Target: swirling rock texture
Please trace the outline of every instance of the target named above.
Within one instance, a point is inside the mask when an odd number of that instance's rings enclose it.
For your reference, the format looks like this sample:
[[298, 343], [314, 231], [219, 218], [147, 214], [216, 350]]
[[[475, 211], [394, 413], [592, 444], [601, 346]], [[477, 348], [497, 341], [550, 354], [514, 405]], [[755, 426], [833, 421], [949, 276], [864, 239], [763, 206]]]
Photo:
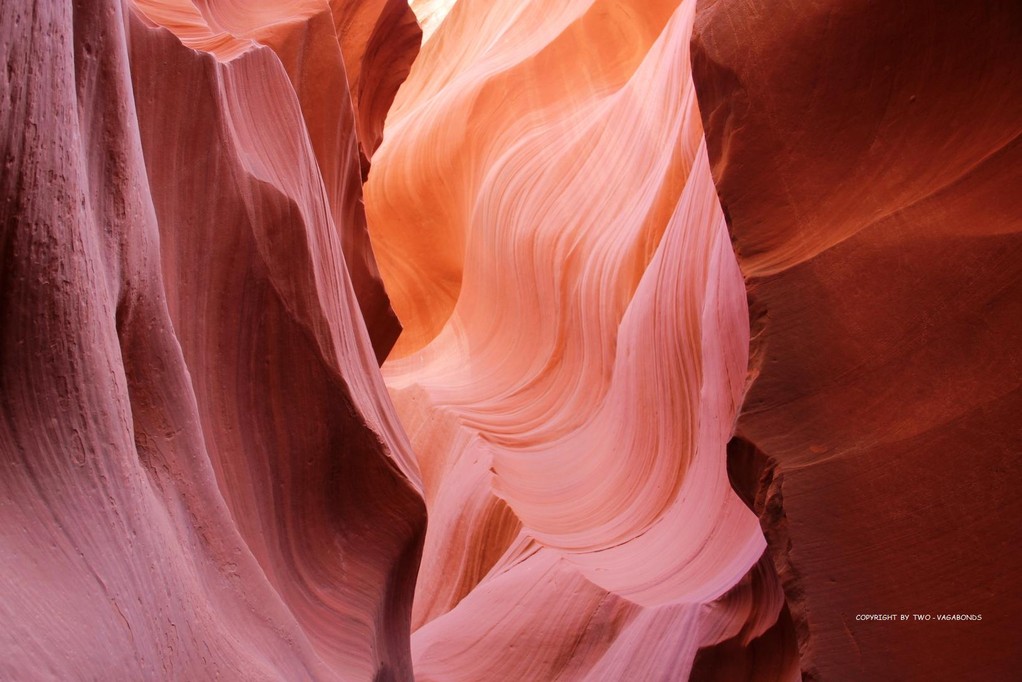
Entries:
[[[436, 25], [395, 101], [365, 190], [370, 230], [388, 292], [405, 329], [383, 371], [419, 462], [430, 520], [412, 615], [414, 665], [419, 680], [547, 679], [687, 679], [700, 648], [721, 647], [734, 675], [757, 673], [759, 679], [797, 678], [794, 631], [756, 519], [728, 484], [725, 451], [745, 389], [749, 327], [745, 290], [712, 183], [692, 81], [688, 46], [696, 7], [694, 2], [630, 3], [596, 0], [562, 3], [460, 0], [450, 10], [430, 4], [417, 10]], [[713, 678], [721, 669], [711, 652], [702, 658], [696, 677]]]
[[[0, 349], [0, 679], [581, 680], [1011, 679], [1018, 667], [1019, 481], [1022, 278], [1019, 198], [1022, 18], [1016, 4], [832, 2], [770, 8], [739, 0], [341, 0], [42, 0], [1, 6]], [[983, 622], [864, 623], [856, 613], [983, 613]]]

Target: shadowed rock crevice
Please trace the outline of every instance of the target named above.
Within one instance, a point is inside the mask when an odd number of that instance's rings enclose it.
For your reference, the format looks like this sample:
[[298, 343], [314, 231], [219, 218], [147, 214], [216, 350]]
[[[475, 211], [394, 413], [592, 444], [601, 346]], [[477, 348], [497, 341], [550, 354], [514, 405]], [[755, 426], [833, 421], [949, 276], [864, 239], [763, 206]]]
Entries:
[[[727, 445], [727, 473], [732, 487], [745, 504], [758, 516], [767, 544], [767, 553], [785, 594], [785, 605], [771, 640], [782, 646], [790, 647], [797, 661], [810, 647], [810, 633], [806, 617], [805, 595], [798, 572], [791, 559], [792, 542], [784, 509], [783, 488], [784, 476], [778, 469], [777, 462], [766, 455], [752, 443], [739, 436], [734, 436]], [[803, 679], [810, 680], [815, 679], [811, 671], [802, 670]], [[756, 652], [749, 652], [749, 656], [756, 657]]]

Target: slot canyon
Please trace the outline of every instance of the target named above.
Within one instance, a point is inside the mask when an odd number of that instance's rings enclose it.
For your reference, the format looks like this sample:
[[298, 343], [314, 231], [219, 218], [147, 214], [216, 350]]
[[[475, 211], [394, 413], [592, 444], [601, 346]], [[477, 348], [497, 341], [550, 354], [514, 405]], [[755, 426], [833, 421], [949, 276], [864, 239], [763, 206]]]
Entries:
[[870, 0], [210, 0], [3, 0], [0, 24], [0, 681], [127, 680], [517, 682], [1008, 681], [1022, 676], [1022, 8], [1018, 0], [881, 2]]

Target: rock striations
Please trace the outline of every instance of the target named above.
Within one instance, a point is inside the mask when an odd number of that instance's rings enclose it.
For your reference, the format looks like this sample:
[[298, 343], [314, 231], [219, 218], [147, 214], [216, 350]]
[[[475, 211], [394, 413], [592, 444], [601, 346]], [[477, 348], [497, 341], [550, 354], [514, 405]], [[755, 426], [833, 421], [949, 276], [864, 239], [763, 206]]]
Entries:
[[[341, 52], [366, 53], [374, 45], [372, 16], [354, 24], [339, 5], [266, 2], [242, 12], [232, 3], [5, 2], [0, 27], [3, 74], [0, 270], [0, 511], [3, 632], [0, 636], [0, 679], [410, 679], [409, 613], [425, 523], [416, 467], [376, 366], [398, 334], [365, 232], [359, 150], [372, 151], [389, 97], [416, 50], [414, 29], [389, 58], [378, 47], [360, 64], [361, 74], [386, 69], [391, 86], [375, 81], [351, 98]], [[378, 21], [414, 26], [409, 12], [381, 6]]]
[[[11, 0], [0, 12], [0, 679], [499, 681], [549, 682], [1011, 679], [1018, 669], [1020, 470], [1022, 390], [1022, 59], [1022, 16], [1017, 3], [797, 3], [772, 7], [745, 0]], [[905, 623], [889, 614], [932, 614], [932, 620]]]
[[739, 668], [760, 648], [760, 679], [795, 679], [798, 672], [792, 624], [756, 518], [729, 486], [725, 452], [746, 387], [749, 339], [746, 293], [713, 187], [691, 75], [689, 49], [695, 2], [625, 3], [595, 0], [562, 3], [460, 0], [428, 38], [395, 102], [365, 190], [370, 230], [383, 277], [405, 330], [383, 371], [418, 458], [429, 519], [412, 620], [412, 649], [419, 681], [686, 679], [699, 649], [723, 646]]

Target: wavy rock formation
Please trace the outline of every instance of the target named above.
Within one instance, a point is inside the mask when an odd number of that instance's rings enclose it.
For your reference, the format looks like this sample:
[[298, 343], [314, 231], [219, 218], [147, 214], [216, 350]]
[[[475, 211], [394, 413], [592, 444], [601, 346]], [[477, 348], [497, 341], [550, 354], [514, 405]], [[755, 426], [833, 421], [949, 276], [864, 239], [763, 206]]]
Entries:
[[[754, 381], [743, 409], [730, 463], [734, 480], [756, 503], [796, 621], [806, 679], [1010, 679], [1018, 675], [1021, 555], [1018, 538], [1022, 392], [1022, 156], [1022, 10], [1017, 3], [846, 3], [776, 7], [767, 15], [745, 0], [700, 1], [693, 46], [694, 70], [713, 172], [752, 300]], [[856, 614], [933, 614], [933, 623], [857, 622]], [[937, 614], [982, 614], [982, 622], [942, 623]]]
[[[0, 5], [0, 567], [0, 680], [133, 679], [501, 681], [1011, 679], [1018, 667], [1020, 469], [1022, 389], [1022, 87], [1022, 13], [1016, 3], [815, 3], [763, 8], [747, 0], [134, 0], [41, 0]], [[982, 614], [982, 622], [880, 622], [855, 619], [866, 613]]]
[[[425, 521], [415, 465], [376, 366], [399, 330], [380, 283], [365, 231], [358, 150], [376, 146], [385, 105], [414, 53], [414, 39], [394, 47], [394, 70], [372, 36], [372, 16], [356, 21], [324, 2], [270, 3], [240, 11], [230, 3], [4, 3], [0, 31], [4, 105], [0, 114], [3, 155], [0, 255], [0, 467], [3, 589], [0, 676], [5, 679], [409, 679], [408, 618]], [[350, 98], [342, 50], [365, 55], [355, 72], [387, 71], [393, 81], [363, 86]], [[409, 12], [380, 7], [379, 21], [412, 25]], [[325, 84], [336, 96], [316, 95]]]
[[[366, 189], [370, 229], [384, 279], [405, 330], [383, 371], [419, 462], [430, 521], [413, 609], [413, 655], [419, 680], [686, 679], [702, 646], [701, 670], [715, 670], [712, 655], [727, 655], [739, 669], [762, 647], [775, 653], [757, 679], [794, 679], [794, 639], [772, 563], [759, 561], [765, 545], [754, 516], [730, 489], [724, 453], [745, 388], [749, 336], [746, 296], [709, 173], [691, 78], [688, 45], [696, 3], [568, 2], [551, 11], [547, 3], [459, 1], [429, 36], [394, 104]], [[429, 20], [446, 8], [429, 5], [418, 9]]]

